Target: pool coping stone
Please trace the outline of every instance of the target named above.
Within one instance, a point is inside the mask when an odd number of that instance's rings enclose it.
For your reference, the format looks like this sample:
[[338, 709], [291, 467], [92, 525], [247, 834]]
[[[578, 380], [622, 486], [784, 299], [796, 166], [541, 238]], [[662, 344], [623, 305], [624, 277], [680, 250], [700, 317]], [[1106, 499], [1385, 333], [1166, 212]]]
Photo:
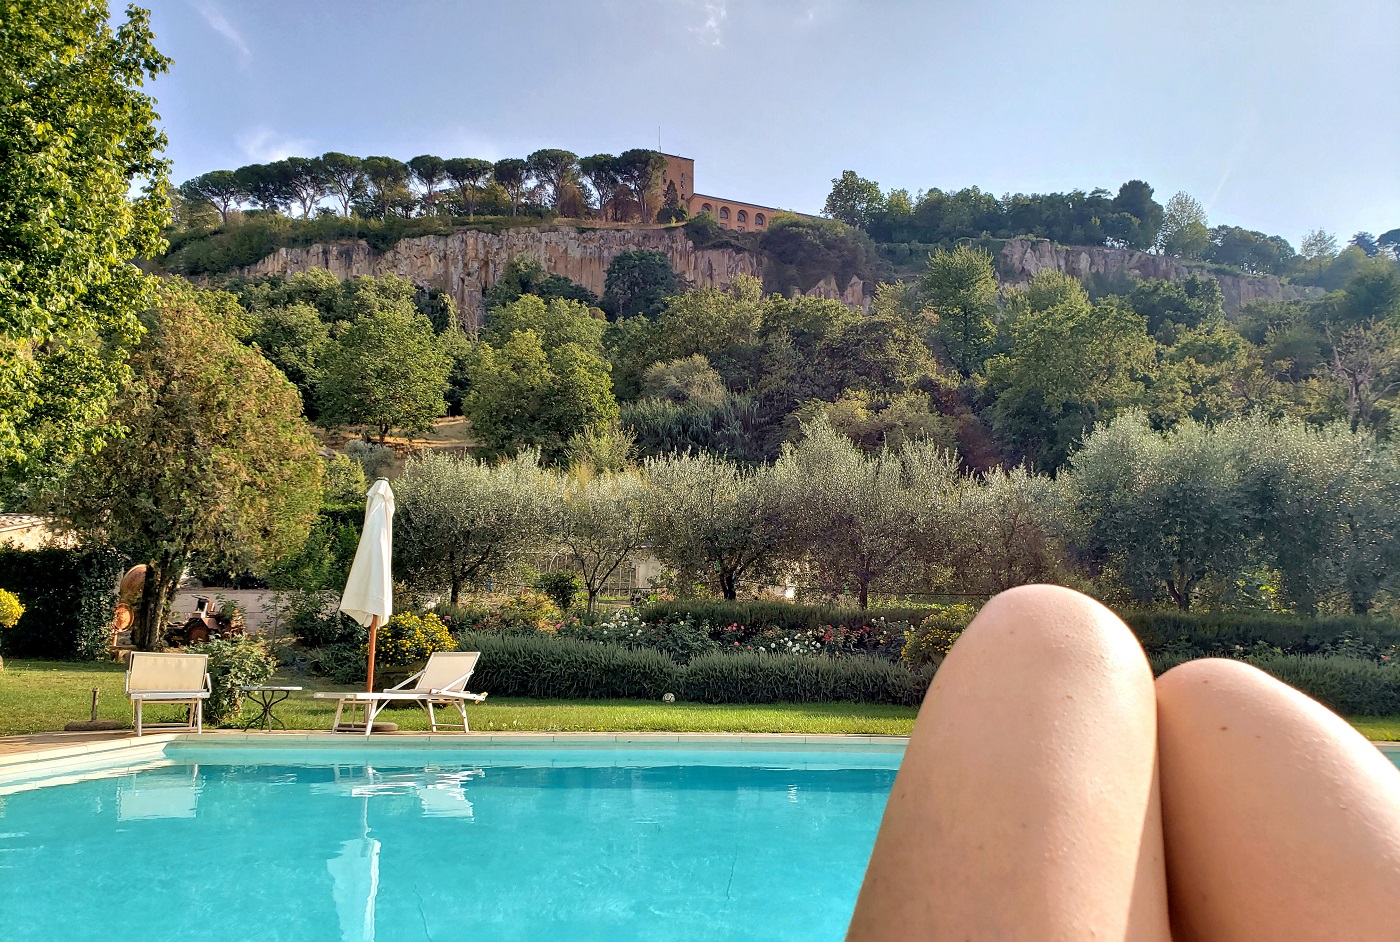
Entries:
[[379, 734], [368, 737], [353, 734], [304, 731], [251, 732], [217, 730], [197, 734], [184, 732], [120, 736], [55, 745], [51, 736], [37, 737], [46, 740], [29, 749], [13, 748], [0, 754], [0, 779], [28, 778], [38, 775], [69, 772], [96, 765], [109, 766], [115, 760], [144, 761], [164, 755], [164, 747], [172, 743], [210, 745], [258, 745], [274, 749], [334, 745], [344, 747], [383, 749], [402, 748], [459, 748], [463, 746], [645, 745], [768, 746], [785, 750], [825, 746], [900, 747], [907, 745], [908, 737], [891, 736], [725, 733], [490, 732], [447, 733], [413, 732]]
[[[210, 731], [199, 734], [186, 732], [119, 736], [54, 745], [50, 736], [30, 749], [16, 748], [0, 753], [0, 778], [71, 771], [94, 765], [106, 765], [117, 759], [141, 761], [163, 755], [165, 746], [172, 743], [197, 743], [203, 745], [259, 745], [270, 748], [338, 745], [382, 749], [407, 747], [448, 749], [471, 745], [551, 746], [556, 745], [640, 745], [771, 746], [784, 750], [825, 746], [906, 747], [909, 737], [866, 735], [767, 733], [738, 733], [486, 732], [452, 733], [408, 732], [370, 736], [307, 731], [250, 732], [246, 731]], [[1387, 755], [1400, 755], [1400, 743], [1375, 742], [1378, 750]]]

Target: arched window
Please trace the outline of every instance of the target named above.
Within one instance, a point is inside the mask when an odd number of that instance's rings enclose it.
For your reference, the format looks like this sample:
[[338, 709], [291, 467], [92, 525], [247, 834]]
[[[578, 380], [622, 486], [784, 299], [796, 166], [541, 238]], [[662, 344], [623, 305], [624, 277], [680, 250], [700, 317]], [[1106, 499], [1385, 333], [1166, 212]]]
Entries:
[[737, 212], [737, 223], [743, 224], [748, 222], [748, 212], [742, 209]]
[[754, 222], [755, 226], [761, 227], [765, 225], [765, 215], [762, 213], [756, 213], [754, 217]]
[[707, 203], [703, 203], [701, 207], [701, 211], [708, 213], [713, 213], [713, 208], [711, 204]]
[[728, 221], [730, 217], [730, 209], [726, 206], [722, 206], [719, 211], [719, 219], [722, 221]]

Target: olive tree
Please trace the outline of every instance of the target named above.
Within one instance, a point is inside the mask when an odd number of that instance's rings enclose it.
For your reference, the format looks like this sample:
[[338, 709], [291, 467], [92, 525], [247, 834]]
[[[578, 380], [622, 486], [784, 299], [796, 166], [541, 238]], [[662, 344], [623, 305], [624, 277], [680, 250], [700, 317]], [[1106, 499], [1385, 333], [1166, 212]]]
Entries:
[[410, 461], [395, 484], [396, 500], [394, 563], [397, 574], [413, 587], [449, 590], [451, 601], [456, 604], [464, 587], [481, 586], [488, 577], [520, 569], [531, 555], [548, 549], [550, 524], [555, 517], [553, 482], [539, 464], [537, 455], [531, 451], [494, 466], [471, 457], [430, 452]]
[[947, 532], [946, 522], [957, 482], [956, 459], [928, 442], [915, 440], [868, 455], [821, 419], [804, 427], [802, 441], [786, 448], [775, 466], [789, 527], [788, 535], [830, 594], [853, 589], [862, 608], [868, 607], [870, 591], [925, 560]]
[[555, 535], [562, 547], [566, 549], [579, 569], [587, 596], [588, 611], [593, 612], [598, 594], [608, 579], [647, 541], [648, 504], [645, 481], [637, 471], [626, 470], [600, 475], [574, 475], [561, 481], [560, 499], [556, 505]]
[[1187, 420], [1167, 434], [1153, 432], [1142, 413], [1132, 412], [1096, 427], [1070, 460], [1069, 488], [1075, 516], [1077, 546], [1092, 564], [1112, 567], [1141, 599], [1152, 599], [1162, 590], [1182, 611], [1189, 609], [1202, 579], [1211, 576], [1231, 581], [1245, 569], [1255, 544], [1256, 525], [1243, 485], [1249, 450], [1241, 446], [1242, 427], [1235, 421], [1212, 428]]
[[1364, 614], [1400, 564], [1400, 468], [1394, 448], [1379, 444], [1367, 430], [1354, 431], [1343, 421], [1320, 429], [1293, 418], [1271, 423], [1258, 418], [1247, 421], [1253, 443], [1244, 482], [1267, 561], [1278, 570], [1283, 597], [1298, 610], [1312, 615], [1323, 602], [1340, 601], [1355, 614]]
[[778, 561], [784, 533], [782, 506], [772, 468], [763, 466], [748, 468], [708, 453], [651, 459], [645, 465], [650, 503], [647, 532], [655, 555], [689, 579], [711, 579], [724, 599], [735, 600], [740, 583], [755, 580], [771, 572]]
[[1063, 525], [1064, 489], [1061, 483], [1045, 475], [1034, 474], [1022, 466], [1007, 470], [998, 467], [975, 477], [964, 478], [955, 498], [949, 557], [954, 585], [960, 591], [990, 596], [1018, 585], [1059, 581], [1065, 569], [1060, 534]]
[[112, 415], [127, 431], [80, 464], [55, 497], [53, 510], [91, 541], [107, 543], [148, 568], [133, 635], [138, 648], [158, 649], [173, 594], [190, 558], [197, 551], [225, 561], [232, 570], [263, 566], [303, 546], [319, 507], [322, 467], [295, 388], [270, 362], [229, 334], [204, 308], [208, 295], [178, 281], [165, 284], [155, 307], [142, 318], [146, 333], [127, 361], [132, 376], [113, 401]]

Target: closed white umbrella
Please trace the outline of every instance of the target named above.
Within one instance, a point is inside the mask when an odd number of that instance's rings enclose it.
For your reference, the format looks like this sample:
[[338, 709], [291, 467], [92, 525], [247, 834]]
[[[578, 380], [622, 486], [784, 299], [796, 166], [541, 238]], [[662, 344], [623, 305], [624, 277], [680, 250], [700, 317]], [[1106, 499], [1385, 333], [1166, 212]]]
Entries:
[[365, 523], [339, 608], [344, 613], [369, 629], [368, 676], [367, 691], [374, 691], [375, 646], [378, 627], [392, 615], [392, 521], [395, 510], [394, 495], [386, 479], [380, 478], [370, 487], [367, 496]]

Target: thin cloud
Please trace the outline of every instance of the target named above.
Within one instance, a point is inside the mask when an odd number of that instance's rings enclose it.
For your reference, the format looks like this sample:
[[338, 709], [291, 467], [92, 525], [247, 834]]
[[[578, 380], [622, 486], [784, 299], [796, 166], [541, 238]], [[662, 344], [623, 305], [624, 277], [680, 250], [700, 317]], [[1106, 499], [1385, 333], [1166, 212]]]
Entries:
[[722, 45], [724, 21], [727, 16], [725, 0], [708, 0], [704, 4], [706, 18], [703, 24], [697, 27], [693, 26], [688, 28], [690, 32], [696, 35], [703, 44], [717, 46]]
[[251, 58], [252, 54], [250, 49], [238, 30], [232, 25], [222, 11], [210, 0], [205, 0], [196, 6], [207, 24], [215, 31], [229, 41], [245, 60]]
[[305, 139], [285, 137], [268, 127], [262, 126], [247, 130], [238, 136], [236, 143], [247, 159], [255, 163], [268, 163], [293, 155], [304, 156], [310, 153], [311, 142]]

